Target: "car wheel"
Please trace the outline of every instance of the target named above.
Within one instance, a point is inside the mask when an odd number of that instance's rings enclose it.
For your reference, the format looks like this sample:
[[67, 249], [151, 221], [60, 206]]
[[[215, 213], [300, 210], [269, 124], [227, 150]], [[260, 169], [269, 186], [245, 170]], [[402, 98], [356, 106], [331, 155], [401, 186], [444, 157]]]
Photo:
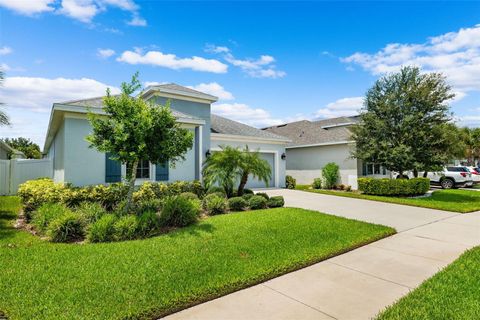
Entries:
[[441, 181], [441, 187], [444, 189], [450, 189], [454, 188], [454, 184], [455, 185], [453, 180], [451, 179], [445, 179]]

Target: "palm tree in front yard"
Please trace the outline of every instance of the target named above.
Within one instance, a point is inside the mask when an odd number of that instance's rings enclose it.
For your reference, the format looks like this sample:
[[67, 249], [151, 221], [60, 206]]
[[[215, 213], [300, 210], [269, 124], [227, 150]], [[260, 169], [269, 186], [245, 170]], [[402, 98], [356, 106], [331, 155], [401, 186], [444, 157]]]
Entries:
[[[10, 125], [9, 118], [4, 111], [0, 110], [0, 126], [6, 125]], [[0, 69], [0, 86], [3, 82], [4, 76], [4, 74]], [[0, 107], [3, 103], [0, 102]]]
[[271, 169], [269, 163], [265, 160], [261, 158], [259, 151], [250, 151], [247, 145], [242, 155], [242, 161], [240, 161], [240, 183], [238, 187], [237, 194], [238, 196], [242, 196], [244, 192], [244, 189], [248, 181], [248, 177], [251, 175], [252, 177], [264, 182], [267, 187], [271, 177]]

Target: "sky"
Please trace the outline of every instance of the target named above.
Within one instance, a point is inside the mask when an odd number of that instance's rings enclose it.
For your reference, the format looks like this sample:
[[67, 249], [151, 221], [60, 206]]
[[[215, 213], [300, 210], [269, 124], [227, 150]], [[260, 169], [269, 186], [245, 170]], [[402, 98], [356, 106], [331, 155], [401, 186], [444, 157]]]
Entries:
[[449, 103], [455, 119], [462, 126], [480, 126], [480, 1], [365, 2], [361, 1], [259, 2], [236, 1], [232, 2], [109, 0], [0, 0], [0, 67], [6, 74], [0, 92], [0, 102], [4, 103], [3, 110], [10, 116], [12, 125], [0, 128], [0, 137], [28, 137], [43, 147], [52, 103], [104, 95], [107, 86], [114, 92], [138, 70], [144, 87], [156, 83], [177, 83], [220, 97], [212, 107], [212, 112], [257, 127], [263, 127], [304, 119], [310, 120], [357, 114], [362, 105], [363, 96], [379, 77], [398, 70], [402, 65], [416, 65], [426, 72], [442, 72], [457, 96]]

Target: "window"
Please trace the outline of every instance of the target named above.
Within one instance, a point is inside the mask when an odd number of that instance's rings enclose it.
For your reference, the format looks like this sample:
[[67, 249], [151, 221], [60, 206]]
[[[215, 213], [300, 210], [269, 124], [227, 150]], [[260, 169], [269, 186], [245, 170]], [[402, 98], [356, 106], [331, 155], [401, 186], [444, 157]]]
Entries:
[[386, 175], [386, 169], [382, 166], [378, 164], [368, 163], [364, 163], [363, 168], [363, 175], [382, 175], [380, 174]]
[[150, 177], [150, 165], [149, 161], [144, 160], [140, 160], [138, 164], [138, 165], [136, 173], [136, 178], [143, 179], [149, 179]]

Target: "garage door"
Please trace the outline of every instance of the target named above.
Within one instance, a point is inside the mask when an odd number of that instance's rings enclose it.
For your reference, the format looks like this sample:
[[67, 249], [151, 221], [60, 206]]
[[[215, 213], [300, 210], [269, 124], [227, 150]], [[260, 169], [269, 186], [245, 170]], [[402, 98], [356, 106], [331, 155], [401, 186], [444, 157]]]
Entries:
[[[266, 160], [269, 164], [271, 169], [271, 179], [268, 185], [268, 187], [274, 187], [275, 185], [275, 181], [276, 177], [275, 176], [275, 167], [274, 154], [272, 153], [261, 153], [261, 158]], [[249, 177], [249, 182], [248, 180], [247, 187], [250, 188], [262, 188], [266, 187], [264, 182], [258, 180], [251, 177]]]

